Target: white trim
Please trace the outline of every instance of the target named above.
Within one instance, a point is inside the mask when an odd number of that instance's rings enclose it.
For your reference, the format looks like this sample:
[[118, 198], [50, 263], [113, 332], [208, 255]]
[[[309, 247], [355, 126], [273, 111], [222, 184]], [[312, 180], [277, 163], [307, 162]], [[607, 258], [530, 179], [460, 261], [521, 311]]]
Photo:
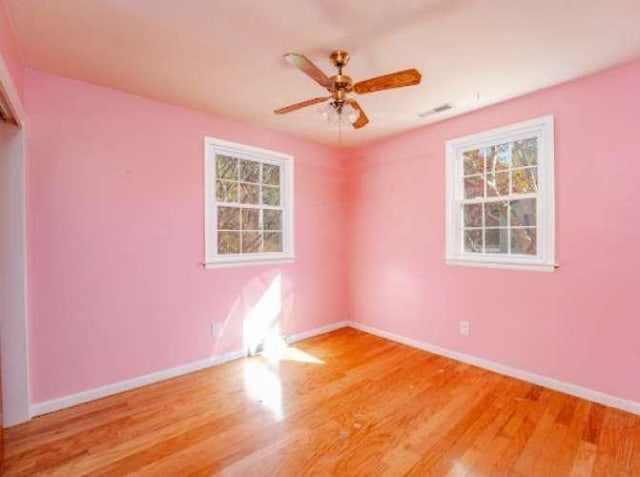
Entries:
[[21, 245], [17, 239], [14, 243], [15, 248], [11, 253], [12, 266], [6, 270], [10, 284], [5, 288], [13, 297], [9, 300], [0, 296], [0, 308], [7, 307], [0, 311], [2, 326], [1, 338], [3, 342], [2, 348], [3, 402], [3, 421], [0, 425], [11, 426], [30, 420], [30, 385], [28, 377], [29, 371], [28, 301], [27, 296], [28, 279], [27, 260], [27, 239], [25, 211], [25, 152], [26, 120], [20, 96], [5, 57], [0, 54], [0, 86], [19, 128], [11, 140], [5, 139], [5, 150], [12, 160], [13, 176], [5, 192], [15, 195], [9, 203], [13, 205], [18, 204], [18, 209], [11, 212], [21, 223], [8, 228], [8, 239], [16, 239], [21, 235]]
[[[193, 362], [107, 385], [35, 404], [31, 405], [31, 417], [45, 414], [106, 397], [147, 385], [184, 375], [218, 365], [237, 359], [245, 357], [247, 353], [243, 350], [236, 350], [224, 354]], [[348, 326], [347, 322], [343, 321], [295, 334], [288, 338], [288, 342], [292, 343], [336, 330]]]
[[[554, 116], [548, 115], [447, 141], [445, 149], [446, 191], [446, 212], [445, 216], [446, 238], [445, 260], [447, 264], [463, 266], [476, 266], [488, 268], [504, 268], [524, 270], [553, 271], [555, 262], [555, 243], [554, 154]], [[480, 254], [466, 253], [461, 249], [462, 239], [462, 219], [459, 203], [483, 203], [488, 200], [462, 200], [460, 187], [456, 185], [461, 176], [459, 154], [470, 148], [480, 148], [534, 136], [538, 139], [538, 192], [534, 195], [537, 199], [537, 242], [538, 252], [536, 256], [497, 254]], [[521, 194], [516, 197], [511, 195], [500, 198], [491, 198], [490, 201], [501, 200], [511, 200], [530, 197], [532, 194]]]
[[[517, 369], [498, 363], [420, 341], [351, 321], [343, 321], [291, 335], [287, 341], [293, 343], [304, 340], [342, 328], [349, 327], [396, 342], [495, 372], [504, 375], [536, 384], [561, 392], [638, 415], [640, 415], [640, 403], [619, 398], [544, 376]], [[222, 355], [164, 370], [131, 379], [32, 405], [30, 415], [35, 416], [52, 412], [157, 382], [187, 374], [243, 357], [247, 354], [243, 351], [233, 351]]]
[[39, 403], [33, 404], [31, 408], [31, 412], [32, 416], [37, 416], [70, 407], [116, 394], [136, 388], [187, 374], [246, 356], [244, 352], [238, 350], [202, 360], [155, 372], [127, 380], [118, 382], [70, 395]]
[[[204, 263], [206, 269], [231, 267], [243, 265], [259, 265], [271, 263], [277, 260], [284, 261], [295, 261], [294, 234], [294, 157], [288, 154], [204, 136], [204, 198], [205, 224]], [[217, 233], [217, 204], [215, 192], [215, 177], [216, 163], [215, 158], [218, 153], [240, 158], [279, 166], [281, 171], [280, 196], [280, 207], [263, 207], [265, 208], [282, 210], [282, 227], [281, 231], [282, 252], [264, 252], [249, 254], [218, 255], [216, 241]], [[264, 208], [248, 204], [247, 208]], [[239, 207], [235, 204], [228, 206]]]
[[25, 131], [11, 124], [1, 122], [0, 127], [0, 195], [0, 273], [0, 329], [3, 420], [0, 424], [8, 427], [28, 421], [30, 416], [28, 305], [26, 207], [25, 156]]
[[255, 156], [259, 159], [265, 156], [269, 156], [286, 160], [294, 158], [291, 155], [277, 151], [238, 143], [216, 138], [209, 136], [205, 136], [204, 139], [205, 143], [205, 147], [212, 145], [226, 149], [231, 153], [235, 152], [237, 148], [241, 148], [243, 152], [249, 153]]
[[544, 272], [552, 272], [558, 267], [553, 264], [543, 264], [515, 263], [497, 262], [476, 260], [460, 259], [444, 259], [447, 265], [467, 267], [500, 269], [515, 270], [522, 270]]
[[289, 344], [304, 340], [350, 326], [350, 323], [346, 321], [341, 321], [328, 325], [310, 330], [302, 332], [289, 336], [287, 340]]
[[526, 371], [510, 367], [502, 364], [421, 341], [405, 337], [401, 335], [385, 331], [355, 322], [348, 322], [349, 326], [355, 329], [406, 345], [491, 371], [542, 386], [547, 388], [634, 414], [640, 415], [640, 402], [630, 401], [576, 385]]
[[504, 135], [527, 135], [528, 130], [538, 128], [542, 125], [553, 125], [554, 115], [546, 115], [519, 122], [464, 136], [447, 141], [447, 144], [451, 143], [453, 145], [467, 147], [486, 147], [491, 145], [495, 145], [496, 141], [500, 141]]
[[204, 269], [212, 269], [229, 268], [249, 266], [264, 266], [273, 265], [290, 264], [296, 262], [296, 257], [279, 259], [269, 259], [250, 261], [224, 262], [203, 263]]

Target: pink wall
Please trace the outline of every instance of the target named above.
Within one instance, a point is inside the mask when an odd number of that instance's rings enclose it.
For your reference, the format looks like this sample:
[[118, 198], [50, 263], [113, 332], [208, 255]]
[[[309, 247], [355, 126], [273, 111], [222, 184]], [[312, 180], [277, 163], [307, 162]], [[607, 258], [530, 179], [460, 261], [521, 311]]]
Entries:
[[[25, 106], [28, 122], [28, 197], [31, 375], [33, 402], [40, 402], [240, 348], [242, 320], [277, 277], [281, 276], [282, 327], [289, 334], [350, 318], [361, 323], [635, 401], [640, 401], [639, 303], [635, 297], [640, 254], [639, 195], [640, 169], [637, 134], [640, 124], [640, 63], [635, 63], [395, 137], [345, 153], [199, 113], [30, 70], [25, 71]], [[448, 139], [546, 114], [556, 115], [557, 273], [542, 273], [447, 267], [444, 263], [444, 142]], [[206, 271], [198, 266], [203, 256], [202, 171], [204, 134], [296, 155], [296, 264]], [[226, 321], [223, 338], [215, 340], [210, 334], [211, 321]], [[471, 335], [463, 338], [457, 332], [460, 319], [471, 320]]]
[[[28, 118], [28, 223], [29, 233], [30, 361], [33, 402], [43, 401], [239, 349], [242, 342], [242, 319], [280, 274], [281, 323], [287, 335], [346, 319], [345, 181], [344, 164], [338, 151], [230, 121], [27, 69], [25, 77], [25, 107]], [[205, 135], [285, 152], [295, 155], [296, 246], [297, 262], [293, 264], [204, 271], [199, 264], [203, 259], [203, 139]], [[210, 333], [211, 321], [226, 321], [223, 338], [215, 340]]]
[[[385, 140], [354, 151], [350, 159], [350, 267], [351, 319], [371, 326], [631, 400], [640, 401], [640, 311], [638, 271], [640, 267], [640, 62], [624, 66]], [[512, 271], [445, 266], [445, 173], [444, 144], [446, 140], [546, 114], [556, 115], [556, 159], [557, 261], [561, 268], [555, 273]], [[458, 333], [459, 320], [471, 321], [471, 335], [466, 337]]]

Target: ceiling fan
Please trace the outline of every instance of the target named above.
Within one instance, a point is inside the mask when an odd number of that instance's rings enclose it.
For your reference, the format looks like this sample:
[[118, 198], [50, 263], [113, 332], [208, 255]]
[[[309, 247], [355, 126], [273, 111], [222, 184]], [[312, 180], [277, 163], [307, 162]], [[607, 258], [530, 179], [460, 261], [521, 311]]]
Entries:
[[421, 82], [421, 74], [415, 69], [409, 69], [361, 81], [354, 84], [352, 79], [348, 76], [343, 74], [342, 70], [348, 63], [350, 56], [347, 51], [338, 50], [331, 53], [330, 60], [338, 71], [336, 75], [329, 77], [305, 56], [297, 53], [288, 53], [283, 56], [285, 60], [309, 76], [329, 92], [330, 96], [314, 98], [274, 110], [274, 114], [285, 114], [309, 106], [330, 101], [321, 108], [321, 112], [329, 122], [343, 124], [347, 122], [357, 129], [361, 128], [368, 124], [369, 120], [357, 101], [349, 97], [349, 93], [366, 94], [388, 89], [416, 85]]

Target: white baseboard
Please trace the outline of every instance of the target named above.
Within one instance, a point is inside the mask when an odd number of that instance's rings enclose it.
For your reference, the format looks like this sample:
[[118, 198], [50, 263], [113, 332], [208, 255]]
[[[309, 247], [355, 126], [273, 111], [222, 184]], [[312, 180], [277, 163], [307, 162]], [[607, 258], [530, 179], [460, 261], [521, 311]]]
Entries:
[[[246, 356], [245, 350], [237, 350], [231, 352], [152, 373], [92, 389], [31, 405], [31, 417], [45, 414], [119, 393], [150, 384], [187, 374], [234, 360]], [[288, 341], [293, 343], [348, 326], [348, 323], [343, 321], [303, 332], [290, 336]]]
[[292, 335], [288, 337], [288, 342], [293, 343], [311, 338], [316, 336], [334, 331], [338, 329], [344, 328], [350, 326], [350, 323], [346, 321], [342, 321], [307, 331], [302, 332]]
[[230, 361], [245, 356], [244, 351], [238, 350], [202, 360], [155, 372], [134, 378], [99, 387], [47, 401], [39, 403], [33, 404], [31, 408], [31, 414], [33, 417], [91, 401], [136, 388], [193, 372]]
[[576, 385], [511, 367], [488, 360], [409, 338], [355, 322], [348, 322], [348, 326], [364, 332], [368, 333], [403, 344], [485, 369], [504, 375], [525, 381], [580, 398], [638, 415], [640, 415], [640, 402], [631, 401], [609, 395]]
[[[287, 339], [291, 343], [307, 339], [348, 326], [383, 338], [479, 367], [501, 374], [529, 382], [584, 399], [640, 415], [640, 403], [619, 398], [544, 376], [517, 369], [498, 363], [402, 336], [355, 322], [343, 321], [292, 335]], [[156, 372], [138, 377], [32, 405], [31, 410], [32, 417], [48, 413], [98, 399], [146, 385], [187, 374], [243, 357], [245, 353], [242, 349], [217, 356]]]

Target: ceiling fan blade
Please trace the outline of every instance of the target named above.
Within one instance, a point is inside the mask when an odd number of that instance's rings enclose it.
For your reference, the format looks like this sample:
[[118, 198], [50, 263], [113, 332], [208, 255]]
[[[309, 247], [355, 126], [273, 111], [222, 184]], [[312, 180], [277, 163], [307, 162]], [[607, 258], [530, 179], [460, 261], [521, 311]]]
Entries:
[[363, 94], [370, 93], [387, 89], [416, 85], [420, 83], [421, 79], [421, 74], [415, 69], [409, 69], [373, 78], [359, 82], [354, 85], [354, 91], [359, 94]]
[[279, 109], [274, 110], [274, 114], [283, 114], [291, 112], [305, 107], [324, 102], [331, 98], [331, 96], [327, 97], [320, 97], [293, 104]]
[[349, 99], [348, 102], [353, 108], [359, 111], [359, 116], [357, 120], [352, 124], [355, 129], [358, 129], [363, 127], [369, 123], [369, 119], [364, 112], [358, 102], [352, 99]]
[[317, 83], [326, 88], [330, 88], [331, 84], [329, 77], [307, 58], [303, 55], [295, 53], [287, 53], [283, 56], [286, 61], [300, 70], [316, 81]]

